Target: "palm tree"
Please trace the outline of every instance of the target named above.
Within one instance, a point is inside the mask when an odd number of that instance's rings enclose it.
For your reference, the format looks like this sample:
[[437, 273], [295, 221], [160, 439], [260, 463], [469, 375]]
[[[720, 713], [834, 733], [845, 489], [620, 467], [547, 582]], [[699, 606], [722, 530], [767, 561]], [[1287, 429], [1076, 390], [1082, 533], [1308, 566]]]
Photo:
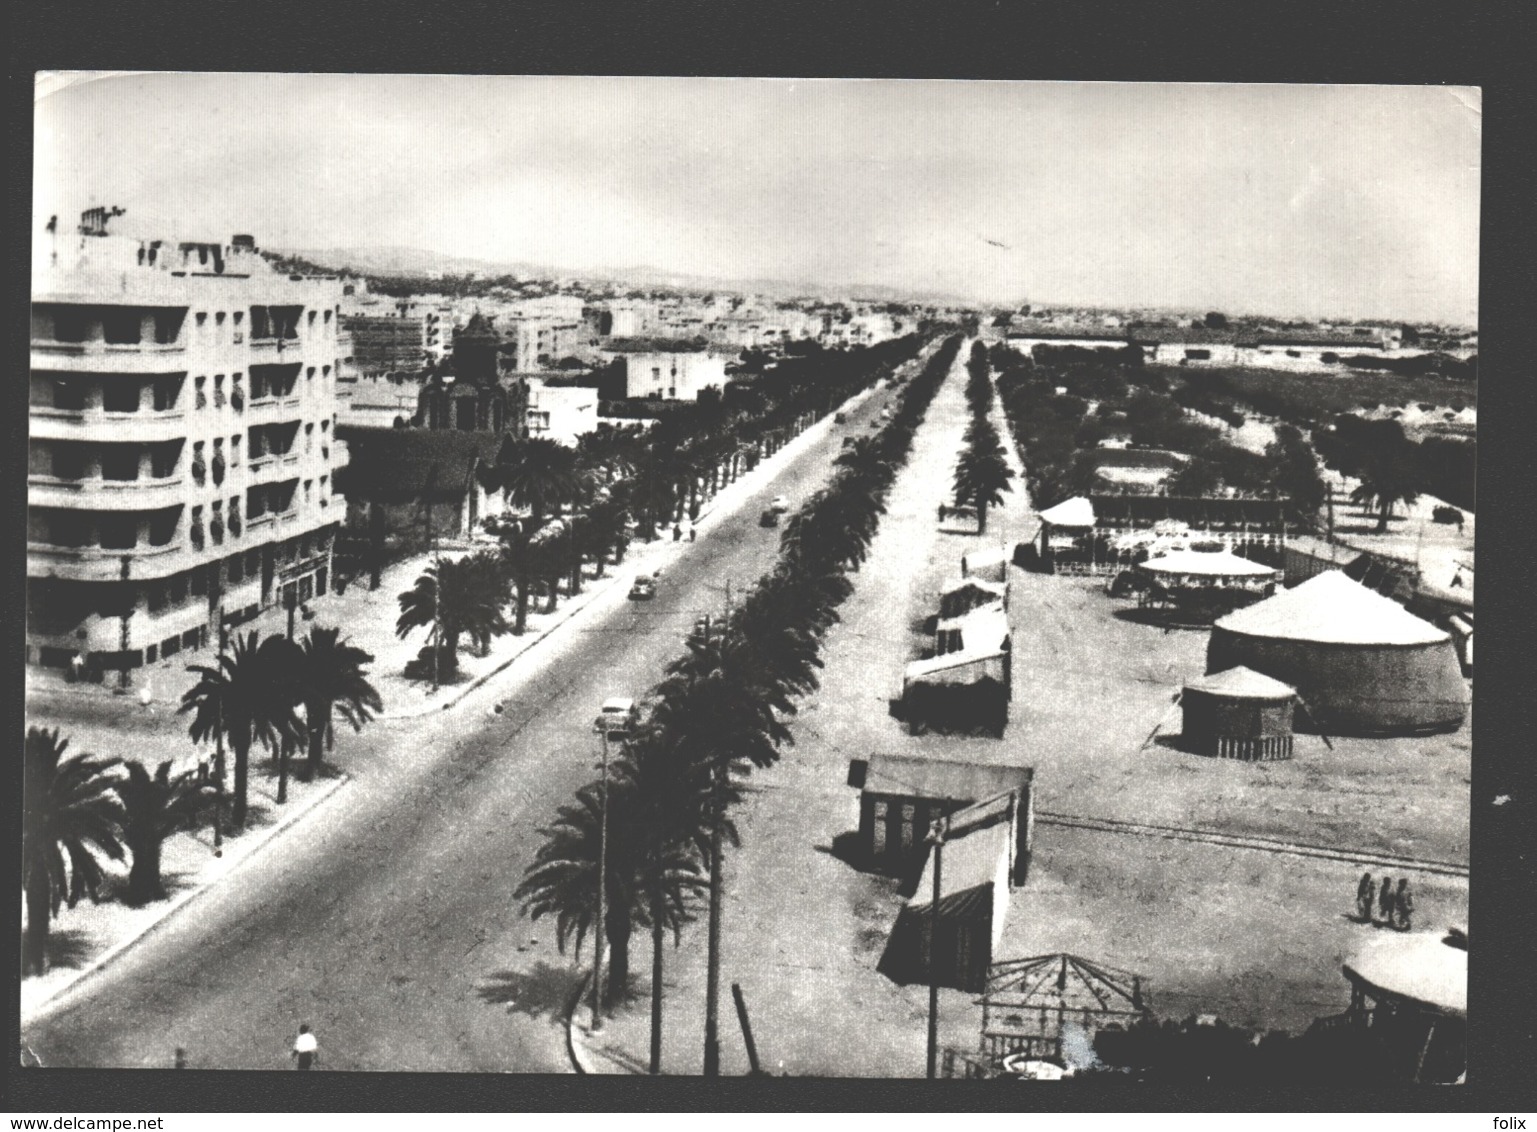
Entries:
[[603, 813], [602, 784], [592, 781], [577, 790], [575, 802], [561, 807], [553, 825], [538, 832], [545, 838], [514, 894], [531, 920], [550, 914], [556, 918], [557, 946], [562, 955], [570, 942], [577, 957], [597, 918], [599, 857], [606, 856], [604, 932], [609, 951], [608, 979], [602, 997], [607, 1003], [623, 996], [629, 983], [629, 948], [635, 925], [653, 926], [653, 915], [676, 931], [688, 914], [688, 894], [702, 887], [698, 864], [685, 844], [664, 837], [659, 839], [644, 819], [654, 811], [636, 805], [637, 785], [621, 764], [615, 763], [608, 784], [607, 851], [602, 851]]
[[534, 436], [505, 449], [506, 461], [498, 466], [498, 480], [515, 505], [529, 509], [533, 529], [537, 529], [547, 515], [558, 513], [561, 506], [575, 493], [577, 477], [577, 451], [548, 438]]
[[266, 680], [276, 700], [287, 707], [293, 724], [279, 738], [277, 755], [279, 775], [276, 803], [282, 805], [287, 803], [288, 766], [294, 743], [308, 738], [307, 710], [303, 717], [299, 710], [305, 708], [304, 655], [302, 648], [286, 636], [272, 635], [262, 642], [258, 650], [258, 660], [266, 672]]
[[978, 534], [984, 534], [986, 529], [986, 514], [989, 506], [1003, 505], [1002, 493], [1010, 490], [1010, 482], [1015, 476], [994, 433], [991, 437], [992, 444], [986, 445], [987, 435], [983, 434], [962, 454], [955, 471], [953, 485], [957, 502], [970, 502], [976, 507], [978, 515]]
[[430, 627], [434, 630], [428, 646], [444, 651], [451, 662], [457, 652], [460, 636], [467, 634], [475, 645], [484, 651], [489, 648], [490, 639], [510, 631], [500, 611], [505, 599], [502, 568], [493, 554], [487, 553], [457, 560], [441, 559], [426, 568], [411, 588], [398, 596], [400, 611], [396, 627], [397, 637], [404, 638], [415, 628]]
[[101, 759], [86, 753], [65, 758], [68, 741], [60, 739], [58, 731], [31, 727], [27, 732], [24, 747], [22, 871], [28, 919], [23, 946], [23, 972], [44, 973], [51, 922], [65, 902], [72, 909], [83, 894], [97, 900], [105, 876], [97, 852], [116, 862], [124, 858], [120, 824], [123, 806], [106, 772], [119, 765], [119, 758]]
[[141, 905], [167, 897], [161, 877], [161, 853], [163, 842], [196, 815], [206, 789], [191, 771], [171, 776], [172, 762], [168, 760], [160, 763], [153, 777], [141, 762], [126, 762], [127, 779], [118, 783], [116, 789], [124, 810], [122, 825], [123, 840], [132, 857], [126, 900], [130, 905]]
[[311, 629], [303, 642], [303, 694], [309, 738], [305, 779], [311, 779], [321, 766], [323, 751], [334, 748], [333, 714], [338, 714], [356, 733], [383, 708], [381, 696], [368, 678], [366, 666], [374, 661], [374, 655], [341, 639], [338, 628], [316, 627]]
[[273, 681], [271, 672], [259, 654], [258, 635], [254, 630], [243, 638], [236, 635], [231, 652], [220, 655], [217, 666], [191, 665], [187, 670], [198, 675], [198, 682], [183, 695], [179, 713], [194, 712], [188, 733], [194, 742], [202, 742], [223, 732], [234, 754], [234, 793], [231, 816], [234, 827], [243, 828], [246, 822], [250, 748], [258, 742], [271, 751], [286, 737], [292, 739], [300, 730], [292, 699]]

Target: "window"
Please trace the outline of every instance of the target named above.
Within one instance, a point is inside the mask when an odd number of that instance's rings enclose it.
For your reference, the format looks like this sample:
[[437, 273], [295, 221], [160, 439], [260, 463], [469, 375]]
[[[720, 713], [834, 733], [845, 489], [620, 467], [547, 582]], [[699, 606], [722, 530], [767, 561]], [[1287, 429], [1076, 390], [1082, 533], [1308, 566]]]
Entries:
[[316, 371], [314, 366], [309, 366], [306, 371], [306, 382], [312, 382]]
[[87, 341], [90, 336], [91, 323], [82, 309], [71, 308], [56, 308], [54, 314], [54, 340], [63, 343], [81, 343]]
[[240, 462], [241, 440], [241, 436], [237, 435], [230, 438], [230, 463], [232, 467], [238, 466]]
[[202, 409], [206, 408], [208, 403], [206, 391], [206, 376], [199, 376], [195, 378], [195, 409]]
[[207, 468], [204, 455], [204, 442], [195, 442], [191, 466], [191, 470], [194, 481], [200, 486], [204, 483], [207, 472]]
[[328, 309], [324, 313], [323, 323], [330, 324], [332, 317], [332, 311]]
[[310, 453], [312, 449], [314, 427], [313, 423], [307, 423], [304, 427], [304, 450], [306, 454]]
[[171, 605], [178, 606], [186, 601], [187, 595], [187, 577], [184, 573], [171, 578], [168, 585], [169, 599]]
[[[240, 584], [244, 579], [245, 575], [242, 556], [237, 554], [227, 560], [227, 567], [228, 581], [230, 585]], [[230, 518], [231, 533], [238, 534], [238, 530], [236, 526], [236, 517], [233, 513]]]
[[322, 434], [325, 434], [329, 432], [330, 424], [330, 420], [321, 420], [320, 425]]
[[98, 518], [100, 534], [100, 545], [105, 549], [132, 549], [136, 547], [138, 539], [137, 517], [131, 514], [123, 515], [108, 513], [101, 513]]
[[73, 411], [81, 411], [85, 409], [86, 389], [84, 382], [77, 379], [53, 379], [52, 401], [54, 408]]
[[174, 410], [177, 406], [183, 378], [175, 376], [168, 376], [155, 379], [152, 386], [153, 407], [155, 411], [163, 412]]
[[180, 516], [180, 506], [163, 509], [151, 514], [149, 522], [150, 544], [158, 547], [170, 544], [175, 536]]
[[221, 311], [215, 313], [215, 322], [217, 326], [221, 327], [225, 324], [226, 318], [226, 312]]
[[204, 509], [200, 506], [195, 506], [192, 510], [189, 532], [193, 547], [200, 550], [203, 548], [205, 539], [202, 514]]
[[158, 311], [154, 313], [155, 343], [165, 345], [174, 344], [179, 336], [184, 315], [183, 311]]
[[328, 499], [328, 476], [321, 476], [319, 479], [319, 493], [321, 505], [325, 505]]
[[304, 502], [307, 506], [311, 499], [312, 493], [313, 481], [309, 480], [305, 480], [303, 484], [303, 496]]
[[901, 808], [901, 845], [904, 850], [911, 849], [914, 839], [914, 828], [916, 813], [916, 807], [911, 804], [904, 804]]
[[879, 856], [885, 854], [887, 847], [887, 834], [888, 804], [883, 801], [875, 801], [872, 805], [873, 812], [872, 849], [875, 855]]
[[86, 473], [85, 449], [77, 445], [61, 443], [53, 445], [51, 453], [51, 474], [60, 479], [79, 480], [84, 478]]
[[195, 312], [195, 319], [198, 330], [201, 331], [205, 328], [207, 319], [207, 312], [203, 311]]
[[332, 370], [332, 366], [328, 364], [322, 366], [322, 374], [323, 378], [329, 378]]
[[118, 380], [114, 379], [103, 384], [103, 409], [108, 412], [129, 413], [138, 412], [140, 405], [140, 385], [136, 382]]
[[180, 451], [183, 441], [173, 441], [152, 446], [151, 451], [151, 473], [154, 478], [161, 479], [169, 478], [175, 474], [179, 460]]
[[109, 309], [103, 316], [104, 337], [108, 344], [135, 345], [141, 343], [142, 325], [139, 311], [132, 309]]
[[313, 326], [317, 317], [317, 313], [314, 309], [307, 312], [307, 321], [309, 325]]
[[[201, 569], [197, 569], [190, 572], [189, 579], [189, 588], [192, 596], [199, 597], [207, 596], [208, 580], [206, 573]], [[195, 633], [195, 629], [190, 631]]]
[[226, 466], [223, 449], [223, 438], [215, 438], [211, 468], [214, 485], [221, 485], [225, 477]]
[[233, 326], [237, 327], [237, 328], [243, 325], [244, 317], [244, 312], [236, 310], [232, 316]]
[[105, 445], [101, 451], [102, 479], [113, 481], [132, 481], [137, 479], [139, 474], [139, 453], [137, 447], [132, 445]]
[[1185, 358], [1188, 360], [1210, 360], [1211, 356], [1211, 351], [1207, 349], [1185, 349]]
[[164, 610], [167, 604], [167, 588], [164, 582], [153, 582], [147, 588], [147, 607], [150, 612], [158, 612]]
[[225, 375], [217, 374], [214, 379], [213, 403], [215, 408], [223, 408], [226, 402], [224, 390], [224, 385]]

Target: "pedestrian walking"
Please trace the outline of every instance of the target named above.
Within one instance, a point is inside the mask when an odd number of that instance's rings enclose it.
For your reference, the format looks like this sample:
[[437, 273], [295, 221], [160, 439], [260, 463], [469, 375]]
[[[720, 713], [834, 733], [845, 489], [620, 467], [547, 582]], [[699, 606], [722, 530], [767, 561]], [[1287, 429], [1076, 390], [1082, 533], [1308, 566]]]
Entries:
[[1379, 892], [1379, 922], [1384, 925], [1392, 926], [1394, 912], [1394, 893], [1391, 878], [1384, 877]]
[[673, 541], [676, 542], [681, 541], [682, 535], [681, 525], [675, 524], [672, 534], [673, 534]]
[[142, 709], [147, 712], [152, 712], [152, 707], [154, 700], [154, 694], [152, 684], [150, 680], [146, 678], [139, 692], [138, 701]]
[[312, 1070], [318, 1054], [318, 1041], [307, 1023], [301, 1025], [291, 1053], [298, 1070]]
[[71, 658], [70, 662], [71, 682], [78, 683], [83, 680], [85, 663], [84, 656], [81, 651], [76, 650]]
[[689, 540], [691, 543], [697, 540], [697, 527], [692, 521], [689, 530]]
[[947, 512], [946, 506], [941, 502], [938, 507], [938, 519], [941, 523], [945, 520]]
[[1356, 897], [1357, 919], [1364, 923], [1372, 922], [1376, 891], [1376, 886], [1370, 873], [1365, 872], [1359, 882]]
[[1401, 878], [1398, 883], [1395, 899], [1395, 917], [1393, 926], [1400, 931], [1409, 931], [1412, 925], [1413, 901], [1407, 878]]

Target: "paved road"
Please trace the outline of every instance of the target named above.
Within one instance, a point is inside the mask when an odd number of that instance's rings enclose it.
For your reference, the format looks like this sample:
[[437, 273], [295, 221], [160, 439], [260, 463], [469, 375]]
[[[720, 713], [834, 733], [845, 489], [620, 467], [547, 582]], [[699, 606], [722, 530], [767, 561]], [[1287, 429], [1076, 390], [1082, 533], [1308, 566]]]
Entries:
[[[591, 773], [598, 751], [589, 727], [604, 696], [643, 693], [682, 650], [682, 638], [697, 614], [723, 607], [725, 579], [739, 586], [759, 577], [777, 554], [777, 532], [756, 525], [760, 508], [778, 492], [797, 502], [824, 482], [843, 436], [867, 425], [886, 397], [879, 391], [753, 494], [734, 514], [717, 514], [712, 528], [667, 572], [654, 603], [626, 603], [618, 593], [604, 599], [445, 716], [377, 726], [337, 751], [357, 779], [337, 799], [161, 926], [116, 963], [84, 981], [26, 1029], [24, 1038], [48, 1066], [169, 1067], [174, 1047], [185, 1047], [192, 1068], [281, 1068], [289, 1064], [288, 1049], [299, 1022], [309, 1022], [319, 1035], [322, 1067], [351, 1070], [568, 1071], [559, 1016], [581, 973], [555, 947], [553, 926], [522, 919], [511, 894], [540, 841], [537, 830]], [[492, 719], [488, 709], [500, 700], [506, 715]]]

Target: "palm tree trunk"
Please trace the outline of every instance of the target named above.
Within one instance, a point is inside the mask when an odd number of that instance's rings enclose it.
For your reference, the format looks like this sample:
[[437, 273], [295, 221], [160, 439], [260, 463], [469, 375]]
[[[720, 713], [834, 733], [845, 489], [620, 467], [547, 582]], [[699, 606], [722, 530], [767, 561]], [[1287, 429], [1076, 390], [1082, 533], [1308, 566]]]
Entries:
[[331, 714], [332, 704], [328, 701], [316, 701], [306, 706], [307, 721], [322, 721], [311, 726], [308, 737], [308, 756], [304, 774], [304, 781], [311, 781], [322, 765], [324, 741]]
[[652, 967], [650, 1050], [650, 1060], [649, 1071], [651, 1075], [660, 1075], [661, 1069], [663, 1007], [663, 949], [665, 932], [661, 894], [657, 890], [651, 897], [652, 942], [653, 948]]
[[1387, 532], [1392, 512], [1393, 503], [1391, 499], [1385, 499], [1381, 502], [1376, 533], [1383, 533]]
[[629, 946], [633, 928], [629, 907], [625, 901], [611, 901], [605, 920], [605, 931], [609, 944], [609, 966], [605, 1000], [610, 1004], [622, 1000], [628, 988], [629, 976]]
[[527, 577], [522, 577], [516, 582], [517, 602], [515, 631], [516, 635], [523, 635], [526, 631], [526, 626], [529, 603], [529, 585]]
[[139, 906], [164, 898], [166, 894], [161, 879], [162, 840], [152, 834], [135, 837], [127, 843], [132, 859], [128, 884], [127, 901], [130, 905]]
[[376, 502], [371, 504], [369, 510], [369, 528], [370, 592], [378, 590], [381, 583], [381, 573], [384, 554], [384, 514], [382, 505]]
[[237, 829], [243, 829], [246, 821], [247, 808], [249, 758], [249, 740], [242, 741], [238, 736], [231, 741], [234, 749], [234, 793], [231, 812], [231, 823]]
[[50, 934], [52, 903], [51, 881], [45, 864], [36, 864], [29, 870], [25, 887], [28, 921], [23, 943], [23, 971], [44, 974], [47, 966], [47, 950]]
[[277, 805], [286, 804], [287, 798], [288, 769], [293, 740], [284, 735], [279, 741], [278, 761], [279, 765], [279, 779], [276, 800]]
[[978, 536], [984, 535], [986, 530], [987, 508], [987, 504], [979, 497], [977, 501], [978, 523]]

